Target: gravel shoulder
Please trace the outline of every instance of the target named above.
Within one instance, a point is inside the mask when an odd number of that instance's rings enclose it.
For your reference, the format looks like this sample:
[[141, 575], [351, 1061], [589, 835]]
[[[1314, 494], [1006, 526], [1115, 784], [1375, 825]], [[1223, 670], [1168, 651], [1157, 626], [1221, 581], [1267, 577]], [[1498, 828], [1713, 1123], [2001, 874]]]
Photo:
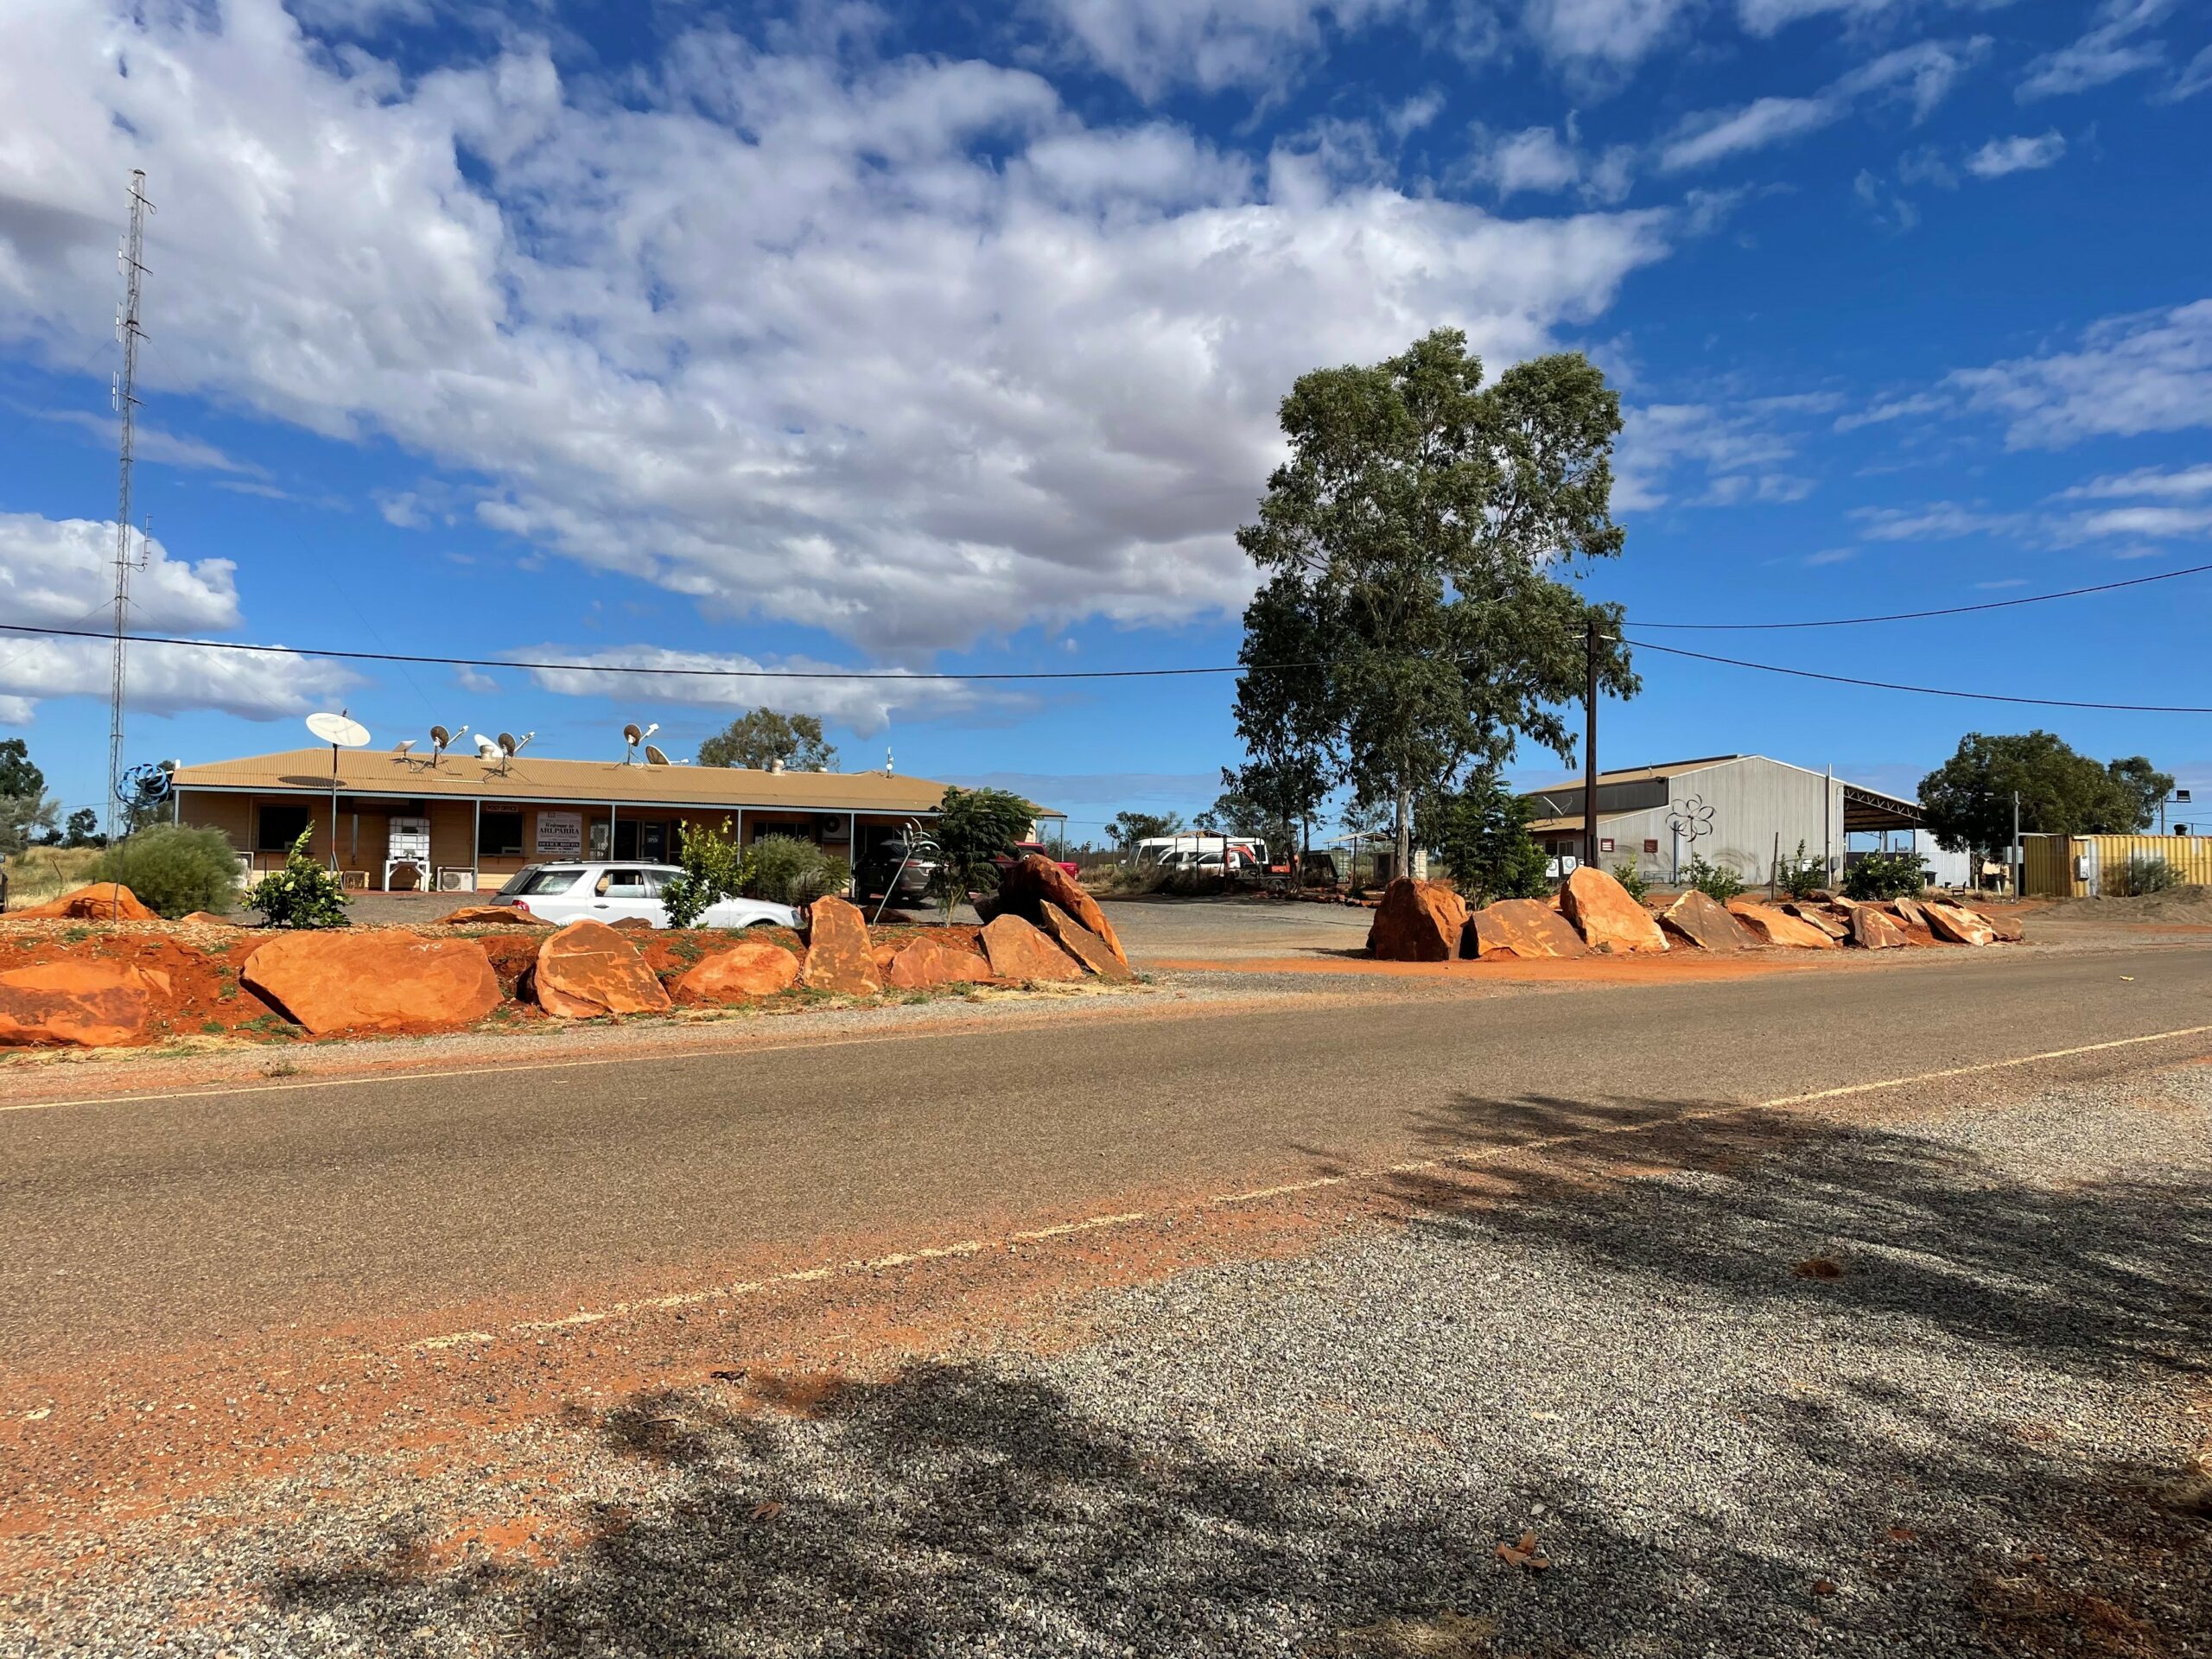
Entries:
[[[1146, 1287], [1089, 1294], [1049, 1339], [1003, 1331], [874, 1372], [754, 1351], [734, 1328], [728, 1366], [694, 1387], [611, 1386], [552, 1421], [493, 1431], [532, 1479], [429, 1459], [411, 1475], [358, 1454], [309, 1459], [257, 1492], [217, 1491], [178, 1523], [124, 1521], [0, 1603], [0, 1653], [381, 1654], [2198, 1655], [2212, 1650], [2212, 1492], [2202, 1459], [2212, 1424], [2212, 1067], [2201, 1063], [2046, 1088], [1815, 1115], [1735, 1110], [1685, 1119], [1550, 1100], [1487, 1103], [1511, 1120], [1507, 1155], [1384, 1178], [1359, 1223], [1319, 1248], [1199, 1267]], [[1543, 1569], [1496, 1551], [1532, 1532]], [[845, 1315], [833, 1298], [817, 1314], [831, 1350]]]

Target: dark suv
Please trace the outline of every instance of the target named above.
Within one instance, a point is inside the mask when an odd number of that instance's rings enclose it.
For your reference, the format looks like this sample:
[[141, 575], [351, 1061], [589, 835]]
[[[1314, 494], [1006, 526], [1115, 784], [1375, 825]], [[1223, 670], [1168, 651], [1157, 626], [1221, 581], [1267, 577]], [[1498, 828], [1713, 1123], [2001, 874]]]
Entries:
[[862, 898], [888, 897], [895, 904], [925, 904], [930, 898], [931, 883], [939, 866], [936, 849], [925, 842], [910, 854], [909, 843], [901, 838], [882, 842], [865, 855], [855, 872], [857, 894]]

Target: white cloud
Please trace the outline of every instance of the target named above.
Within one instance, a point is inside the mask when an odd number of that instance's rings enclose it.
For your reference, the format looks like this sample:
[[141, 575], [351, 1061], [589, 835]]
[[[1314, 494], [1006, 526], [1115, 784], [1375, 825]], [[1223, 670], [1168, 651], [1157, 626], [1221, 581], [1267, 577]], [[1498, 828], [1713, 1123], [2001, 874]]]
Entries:
[[2171, 86], [2162, 94], [2162, 101], [2179, 101], [2191, 97], [2212, 86], [2212, 46], [2207, 46], [2199, 52], [2183, 70]]
[[2107, 0], [2095, 10], [2096, 25], [2069, 46], [2032, 60], [2014, 93], [2023, 103], [2050, 96], [2078, 93], [2162, 64], [2165, 56], [2162, 41], [2141, 38], [2144, 32], [2163, 20], [2172, 9], [2172, 0]]
[[1688, 0], [1526, 0], [1522, 24], [1548, 58], [1571, 65], [1603, 65], [1617, 70], [1632, 67], [1671, 34], [1678, 20], [1689, 8]]
[[2011, 359], [1984, 368], [1954, 372], [1944, 383], [1970, 406], [2005, 419], [2010, 448], [2059, 448], [2094, 435], [2126, 435], [2212, 426], [2212, 299], [2164, 311], [2107, 319], [2086, 330], [2080, 348]]
[[1786, 425], [1791, 416], [1822, 412], [1833, 406], [1823, 394], [1720, 404], [1711, 402], [1647, 404], [1626, 409], [1615, 469], [1614, 506], [1620, 512], [1646, 511], [1679, 499], [1689, 506], [1796, 501], [1812, 493], [1816, 482], [1783, 469], [1798, 451], [1797, 439]]
[[491, 480], [474, 516], [542, 547], [690, 595], [712, 612], [791, 619], [887, 652], [918, 652], [1035, 623], [1169, 621], [1240, 607], [1251, 576], [1232, 539], [1281, 451], [1274, 407], [1295, 375], [1316, 363], [1379, 359], [1440, 321], [1457, 323], [1501, 366], [1604, 312], [1630, 270], [1664, 257], [1679, 220], [1661, 211], [1503, 220], [1462, 204], [1341, 181], [1314, 157], [1279, 151], [1258, 168], [1166, 126], [1089, 127], [1038, 76], [977, 63], [771, 54], [714, 29], [685, 35], [616, 99], [563, 83], [545, 50], [518, 41], [495, 60], [408, 79], [361, 49], [310, 47], [274, 0], [233, 0], [222, 14], [86, 6], [0, 8], [0, 107], [10, 109], [11, 194], [0, 200], [0, 337], [35, 340], [52, 362], [80, 359], [106, 324], [82, 299], [111, 286], [118, 177], [144, 160], [153, 196], [183, 205], [155, 220], [156, 395], [191, 391], [341, 438], [378, 434], [459, 477]]
[[1326, 24], [1350, 33], [1383, 16], [1407, 10], [1408, 0], [1037, 0], [1042, 10], [1083, 55], [1149, 100], [1183, 85], [1210, 92], [1230, 86], [1266, 86], [1278, 81], [1323, 43]]
[[895, 714], [906, 721], [1026, 708], [1034, 700], [1020, 691], [894, 672], [888, 678], [779, 678], [766, 671], [835, 676], [844, 667], [798, 656], [764, 662], [746, 655], [686, 652], [636, 644], [582, 654], [550, 645], [515, 654], [521, 658], [656, 670], [702, 670], [698, 676], [543, 669], [528, 671], [540, 689], [565, 695], [615, 697], [636, 706], [680, 704], [718, 708], [749, 708], [768, 703], [786, 710], [812, 714], [868, 737], [884, 730]]
[[[115, 521], [51, 520], [35, 514], [0, 512], [0, 615], [12, 622], [49, 626], [105, 626], [111, 620], [117, 531]], [[134, 533], [131, 550], [143, 563], [130, 578], [131, 625], [140, 631], [216, 630], [235, 627], [239, 620], [234, 563], [217, 557], [193, 563], [173, 560], [162, 542]]]
[[[266, 477], [263, 468], [233, 459], [212, 444], [140, 422], [134, 425], [133, 451], [136, 460], [191, 469], [205, 469], [255, 478]], [[89, 411], [71, 410], [41, 413], [40, 419], [74, 427], [97, 437], [105, 448], [114, 448], [119, 442], [119, 424], [115, 419]]]
[[1903, 418], [1943, 411], [1953, 406], [1950, 399], [1936, 393], [1918, 393], [1879, 402], [1864, 410], [1840, 415], [1834, 423], [1835, 431], [1846, 432], [1872, 424], [1884, 423]]
[[2212, 533], [2212, 505], [2191, 507], [2136, 505], [2087, 513], [2067, 526], [2073, 538], [2128, 537], [2169, 538], [2192, 537]]
[[2171, 470], [2148, 467], [2121, 474], [2103, 475], [2062, 492], [2062, 499], [2100, 499], [2173, 498], [2212, 494], [2212, 464], [2202, 464]]
[[2018, 532], [2031, 522], [2022, 514], [1992, 511], [1983, 506], [1945, 501], [1915, 508], [1855, 508], [1850, 515], [1861, 524], [1860, 534], [1866, 539], [1880, 541], [1916, 541], [1955, 539], [1974, 535]]
[[1963, 41], [1923, 42], [1889, 52], [1841, 77], [1813, 96], [1768, 96], [1734, 109], [1708, 111], [1685, 118], [1662, 148], [1658, 162], [1662, 171], [1675, 172], [1700, 168], [1834, 124], [1848, 115], [1861, 99], [1878, 95], [1910, 100], [1915, 121], [1924, 118], [1989, 47], [1986, 36]]
[[2040, 169], [2054, 165], [2064, 154], [2068, 144], [2063, 134], [2054, 130], [2039, 136], [2020, 136], [1990, 139], [1966, 160], [1966, 169], [1980, 178], [1994, 178], [2021, 171]]
[[[200, 644], [175, 646], [141, 644], [131, 648], [129, 658], [128, 703], [134, 715], [210, 710], [259, 721], [308, 713], [359, 683], [356, 676], [334, 663], [292, 652], [244, 653]], [[95, 697], [105, 702], [111, 693], [111, 647], [101, 642], [45, 639], [24, 640], [12, 635], [0, 649], [0, 693], [19, 697], [26, 709], [38, 701], [62, 696]]]
[[1614, 146], [1592, 155], [1580, 146], [1574, 118], [1570, 114], [1563, 132], [1551, 126], [1534, 126], [1510, 133], [1493, 133], [1478, 123], [1471, 129], [1471, 153], [1463, 171], [1468, 176], [1491, 185], [1502, 199], [1517, 193], [1554, 194], [1574, 189], [1590, 201], [1612, 204], [1625, 198], [1633, 181], [1635, 151], [1630, 146]]

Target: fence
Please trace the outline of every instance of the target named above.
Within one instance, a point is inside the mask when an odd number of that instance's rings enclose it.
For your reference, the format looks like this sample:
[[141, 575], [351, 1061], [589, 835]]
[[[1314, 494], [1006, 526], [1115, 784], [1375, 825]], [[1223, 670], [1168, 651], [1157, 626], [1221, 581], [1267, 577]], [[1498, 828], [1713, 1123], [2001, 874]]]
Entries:
[[2028, 896], [2056, 897], [2116, 896], [2125, 885], [2125, 871], [2131, 858], [2161, 857], [2173, 871], [2178, 884], [2212, 885], [2212, 836], [2102, 836], [2077, 837], [2033, 836], [2024, 837], [2024, 893]]

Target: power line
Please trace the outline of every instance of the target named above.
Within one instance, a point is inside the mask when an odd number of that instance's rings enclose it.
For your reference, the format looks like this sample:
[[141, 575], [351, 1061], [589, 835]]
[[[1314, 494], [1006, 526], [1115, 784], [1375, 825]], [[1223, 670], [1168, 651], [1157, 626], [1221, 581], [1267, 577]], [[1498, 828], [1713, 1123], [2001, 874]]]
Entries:
[[1813, 620], [1776, 622], [1637, 622], [1638, 627], [1671, 631], [1770, 631], [1851, 626], [1973, 613], [2113, 591], [2212, 571], [2212, 564], [2203, 565], [2067, 590], [1975, 604], [1897, 613]]
[[1858, 687], [1967, 700], [2103, 711], [2195, 715], [2212, 715], [2212, 707], [2153, 705], [2043, 698], [1925, 687], [1853, 677], [1727, 658], [1624, 638], [1624, 642], [1635, 647], [1730, 666]]

